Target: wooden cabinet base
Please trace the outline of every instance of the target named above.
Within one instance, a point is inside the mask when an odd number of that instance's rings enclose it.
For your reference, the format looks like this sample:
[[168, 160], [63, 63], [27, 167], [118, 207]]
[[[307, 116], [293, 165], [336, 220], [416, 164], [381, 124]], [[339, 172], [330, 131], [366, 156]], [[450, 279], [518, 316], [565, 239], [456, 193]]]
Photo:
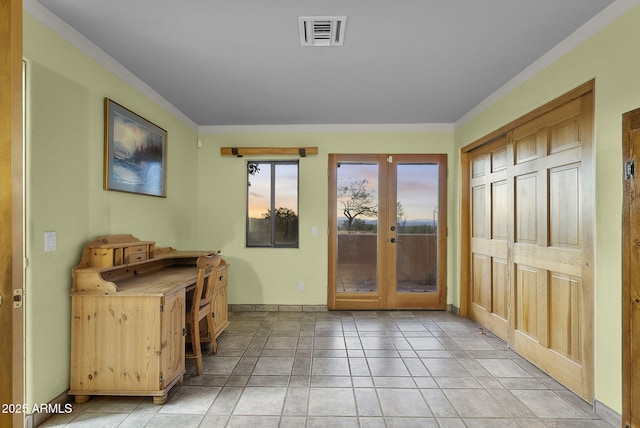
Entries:
[[87, 391], [82, 391], [70, 390], [67, 395], [74, 396], [74, 402], [77, 404], [83, 404], [90, 400], [92, 396], [149, 396], [153, 398], [153, 403], [159, 405], [165, 404], [168, 400], [169, 391], [175, 386], [182, 384], [184, 379], [184, 374], [178, 377], [165, 388], [158, 391], [130, 391], [126, 392], [118, 391], [91, 391], [90, 393]]
[[157, 405], [161, 405], [167, 402], [168, 396], [168, 394], [165, 394], [161, 396], [154, 396], [153, 399], [153, 403]]
[[185, 289], [179, 289], [173, 293], [159, 296], [118, 294], [93, 296], [76, 294], [72, 296], [72, 341], [70, 395], [87, 396], [95, 395], [154, 396], [154, 402], [165, 400], [169, 389], [182, 380], [185, 372], [183, 331], [185, 312]]
[[90, 400], [91, 397], [88, 395], [75, 395], [75, 400], [74, 400], [76, 404], [81, 404], [85, 403]]

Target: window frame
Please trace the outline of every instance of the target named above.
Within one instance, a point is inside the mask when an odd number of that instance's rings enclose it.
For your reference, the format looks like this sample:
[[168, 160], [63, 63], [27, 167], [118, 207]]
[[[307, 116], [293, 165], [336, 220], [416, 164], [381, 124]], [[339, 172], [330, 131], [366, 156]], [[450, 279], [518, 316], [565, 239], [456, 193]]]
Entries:
[[[300, 234], [299, 236], [300, 200], [300, 167], [299, 160], [248, 160], [245, 165], [246, 170], [247, 188], [245, 211], [245, 248], [299, 248]], [[270, 212], [276, 212], [277, 208], [276, 206], [277, 196], [276, 191], [277, 187], [276, 180], [276, 170], [278, 165], [295, 165], [296, 169], [296, 233], [295, 242], [284, 244], [276, 242], [276, 215], [270, 216], [270, 240], [269, 244], [252, 244], [249, 242], [251, 218], [249, 214], [250, 203], [249, 199], [251, 186], [250, 181], [252, 175], [250, 171], [250, 164], [259, 165], [268, 165], [270, 169]]]

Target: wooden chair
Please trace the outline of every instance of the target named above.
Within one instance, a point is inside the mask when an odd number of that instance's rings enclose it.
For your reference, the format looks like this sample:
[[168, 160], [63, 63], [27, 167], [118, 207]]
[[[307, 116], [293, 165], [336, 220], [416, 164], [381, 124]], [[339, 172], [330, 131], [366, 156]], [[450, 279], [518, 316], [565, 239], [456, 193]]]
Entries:
[[[214, 288], [218, 278], [217, 269], [221, 262], [221, 255], [208, 255], [199, 257], [196, 264], [198, 271], [196, 286], [193, 293], [193, 297], [187, 301], [187, 306], [185, 319], [188, 335], [187, 340], [191, 341], [192, 352], [185, 355], [185, 358], [196, 359], [196, 371], [197, 375], [201, 375], [203, 370], [201, 342], [210, 342], [213, 348], [213, 352], [217, 353], [217, 346], [214, 329], [212, 313], [213, 312], [212, 299]], [[202, 319], [206, 319], [206, 323], [208, 336], [201, 338], [200, 324]]]

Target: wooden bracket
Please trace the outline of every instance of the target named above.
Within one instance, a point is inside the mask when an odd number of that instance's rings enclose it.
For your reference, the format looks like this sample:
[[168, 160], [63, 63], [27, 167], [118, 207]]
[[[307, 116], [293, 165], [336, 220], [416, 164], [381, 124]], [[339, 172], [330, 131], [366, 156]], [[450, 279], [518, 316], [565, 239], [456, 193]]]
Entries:
[[221, 156], [233, 156], [237, 157], [248, 156], [261, 156], [259, 155], [276, 156], [281, 155], [305, 157], [308, 155], [318, 155], [318, 147], [221, 147], [220, 152]]

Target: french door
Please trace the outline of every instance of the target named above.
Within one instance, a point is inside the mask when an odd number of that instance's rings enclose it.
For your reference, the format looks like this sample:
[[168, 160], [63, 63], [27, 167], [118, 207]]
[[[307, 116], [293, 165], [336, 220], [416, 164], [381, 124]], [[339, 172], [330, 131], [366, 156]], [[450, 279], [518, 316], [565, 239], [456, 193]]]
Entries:
[[447, 155], [359, 155], [333, 154], [329, 157], [329, 276], [328, 309], [444, 309], [446, 304], [446, 201]]

